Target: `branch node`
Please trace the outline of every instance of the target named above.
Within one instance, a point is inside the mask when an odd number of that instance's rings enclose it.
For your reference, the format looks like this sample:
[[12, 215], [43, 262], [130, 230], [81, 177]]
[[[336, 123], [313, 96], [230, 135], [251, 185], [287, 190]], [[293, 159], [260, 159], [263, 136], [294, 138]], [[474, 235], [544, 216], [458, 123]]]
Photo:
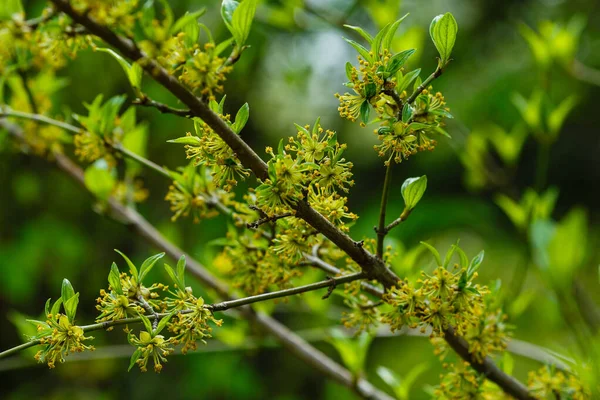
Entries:
[[326, 294], [322, 296], [322, 300], [325, 300], [329, 298], [335, 289], [337, 285], [337, 281], [332, 277], [331, 276], [327, 276], [327, 278], [331, 283], [331, 284], [328, 288], [328, 290]]

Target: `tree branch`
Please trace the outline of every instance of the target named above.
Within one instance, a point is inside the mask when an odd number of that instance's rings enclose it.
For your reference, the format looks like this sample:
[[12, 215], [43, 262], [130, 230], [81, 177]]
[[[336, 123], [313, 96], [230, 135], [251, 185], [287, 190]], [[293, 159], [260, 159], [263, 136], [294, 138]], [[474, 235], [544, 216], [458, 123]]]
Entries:
[[193, 113], [189, 110], [173, 108], [165, 104], [156, 101], [151, 99], [144, 95], [141, 99], [135, 99], [132, 104], [146, 107], [150, 107], [155, 108], [164, 114], [173, 114], [181, 117], [188, 118], [192, 117]]
[[[231, 309], [243, 306], [272, 299], [280, 298], [312, 291], [327, 287], [331, 288], [338, 284], [342, 284], [365, 278], [363, 273], [355, 273], [348, 275], [306, 285], [274, 292], [261, 294], [238, 299], [225, 301], [209, 305], [203, 306], [213, 312], [222, 312]], [[103, 330], [115, 326], [142, 322], [142, 317], [132, 317], [88, 325], [80, 326], [84, 332], [99, 330]], [[138, 299], [141, 302], [148, 313], [147, 318], [152, 321], [152, 326], [155, 330], [159, 321], [170, 313], [156, 313], [140, 295]], [[0, 352], [0, 359], [16, 353], [30, 347], [40, 344], [40, 339], [36, 339], [2, 352]], [[188, 314], [196, 311], [191, 309], [180, 310], [178, 314]]]
[[[78, 13], [73, 9], [68, 0], [51, 0], [58, 10], [68, 15], [76, 22], [84, 26], [87, 30], [118, 50], [126, 57], [139, 63], [145, 71], [189, 108], [192, 113], [208, 124], [235, 153], [244, 166], [251, 169], [256, 176], [263, 181], [268, 178], [267, 164], [257, 155], [251, 147], [199, 98], [182, 85], [177, 78], [171, 75], [157, 62], [149, 57], [132, 41], [115, 33], [110, 29], [100, 24], [88, 15]], [[307, 201], [299, 201], [295, 206], [296, 216], [304, 220], [348, 254], [371, 278], [376, 279], [383, 283], [386, 287], [390, 287], [398, 283], [399, 278], [387, 268], [383, 261], [367, 251], [357, 242], [353, 240], [310, 206]]]
[[[265, 314], [256, 312], [248, 306], [243, 306], [238, 309], [243, 317], [259, 326], [267, 333], [273, 336], [288, 351], [328, 377], [349, 388], [365, 399], [392, 400], [390, 396], [380, 391], [369, 382], [361, 378], [356, 378], [353, 374], [302, 339], [278, 321]], [[215, 277], [199, 262], [163, 237], [161, 233], [141, 215], [136, 211], [123, 205], [114, 198], [110, 198], [107, 203], [109, 210], [116, 219], [124, 224], [150, 244], [163, 251], [171, 258], [178, 259], [182, 254], [186, 256], [187, 264], [186, 270], [203, 284], [214, 291], [221, 297], [228, 300], [234, 300], [225, 284]], [[82, 186], [85, 187], [83, 171], [67, 157], [60, 153], [54, 153], [54, 159], [58, 167]], [[21, 129], [15, 125], [0, 119], [0, 127], [7, 129], [10, 134], [18, 139], [23, 140], [23, 135]]]

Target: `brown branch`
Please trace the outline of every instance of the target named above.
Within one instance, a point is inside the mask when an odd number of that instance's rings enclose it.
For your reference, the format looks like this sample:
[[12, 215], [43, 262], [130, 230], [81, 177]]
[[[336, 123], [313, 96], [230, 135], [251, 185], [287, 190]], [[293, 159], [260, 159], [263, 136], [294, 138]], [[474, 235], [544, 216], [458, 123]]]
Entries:
[[[353, 390], [361, 397], [367, 399], [375, 399], [392, 400], [390, 396], [380, 391], [369, 382], [361, 378], [357, 379], [353, 374], [304, 340], [278, 321], [267, 315], [253, 310], [248, 306], [238, 308], [243, 317], [259, 326], [267, 333], [273, 336], [287, 350], [328, 377]], [[229, 300], [235, 300], [230, 294], [227, 285], [214, 276], [199, 262], [166, 239], [158, 230], [136, 211], [125, 206], [115, 199], [111, 197], [107, 203], [109, 213], [113, 218], [127, 225], [130, 229], [149, 243], [164, 252], [173, 259], [178, 259], [182, 254], [186, 256], [186, 270], [203, 284], [217, 293], [219, 297]], [[54, 153], [54, 160], [59, 168], [82, 186], [85, 187], [83, 170], [62, 153]], [[0, 119], [0, 127], [4, 128], [12, 135], [24, 143], [23, 133], [18, 126]]]
[[136, 99], [131, 104], [147, 107], [155, 108], [159, 111], [164, 114], [173, 114], [181, 117], [188, 118], [193, 117], [193, 113], [189, 110], [173, 108], [163, 103], [161, 103], [144, 96], [144, 97]]

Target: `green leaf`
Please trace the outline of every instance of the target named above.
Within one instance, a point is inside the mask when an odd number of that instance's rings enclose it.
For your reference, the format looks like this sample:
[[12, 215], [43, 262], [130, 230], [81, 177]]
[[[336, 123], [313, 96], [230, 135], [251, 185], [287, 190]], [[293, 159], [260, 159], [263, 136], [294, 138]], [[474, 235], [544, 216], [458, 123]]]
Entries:
[[130, 273], [133, 278], [136, 282], [140, 282], [138, 278], [138, 271], [136, 267], [128, 257], [117, 249], [115, 249], [116, 252], [122, 256], [128, 265], [129, 267]]
[[361, 106], [360, 108], [361, 120], [364, 124], [367, 124], [369, 122], [370, 108], [368, 101], [364, 101]]
[[436, 16], [432, 21], [430, 25], [430, 35], [440, 56], [442, 66], [448, 63], [454, 46], [458, 29], [457, 23], [453, 15], [449, 12], [445, 14]]
[[143, 350], [140, 348], [136, 348], [135, 352], [132, 355], [130, 359], [130, 363], [128, 368], [128, 372], [131, 370], [136, 363], [137, 360], [141, 357], [142, 353]]
[[352, 79], [351, 74], [352, 76], [353, 67], [351, 63], [346, 61], [345, 68], [346, 75], [349, 81]]
[[87, 189], [99, 199], [102, 200], [108, 200], [117, 182], [113, 171], [109, 170], [106, 161], [101, 158], [85, 170], [84, 175], [84, 182]]
[[367, 41], [369, 45], [371, 45], [373, 41], [373, 37], [367, 32], [362, 29], [361, 27], [344, 24], [343, 26], [347, 28], [357, 32], [358, 33]]
[[374, 83], [369, 83], [365, 85], [365, 98], [368, 99], [369, 99], [377, 94], [377, 85]]
[[379, 60], [380, 58], [381, 45], [384, 37], [385, 37], [387, 33], [390, 29], [392, 23], [390, 23], [385, 26], [376, 36], [374, 40], [372, 45], [371, 50], [374, 55], [374, 60]]
[[109, 54], [118, 61], [121, 66], [125, 72], [132, 87], [138, 97], [141, 93], [141, 83], [142, 79], [143, 71], [140, 65], [136, 63], [132, 65], [127, 62], [124, 58], [117, 53], [112, 50], [108, 48], [97, 48], [98, 51], [104, 52]]
[[458, 253], [459, 254], [460, 262], [460, 266], [466, 268], [468, 267], [469, 263], [468, 258], [465, 252], [456, 244], [457, 245], [453, 245]]
[[50, 311], [50, 313], [54, 316], [58, 313], [60, 312], [60, 307], [62, 304], [62, 297], [59, 297], [54, 303]]
[[76, 293], [65, 302], [63, 304], [67, 318], [68, 318], [69, 322], [73, 323], [76, 313], [79, 300], [79, 293]]
[[367, 62], [372, 62], [372, 58], [367, 49], [358, 43], [350, 39], [344, 38], [345, 41], [349, 43], [352, 47], [354, 47], [364, 60], [369, 61]]
[[543, 68], [547, 68], [550, 64], [552, 60], [551, 50], [548, 46], [546, 42], [534, 31], [530, 27], [523, 23], [521, 23], [518, 28], [521, 35], [526, 41], [528, 44], [536, 62], [539, 66]]
[[177, 277], [182, 285], [181, 289], [185, 289], [185, 277], [186, 259], [185, 255], [182, 255], [178, 261], [177, 264]]
[[232, 127], [235, 132], [239, 134], [241, 131], [245, 126], [248, 120], [249, 116], [249, 107], [248, 103], [245, 103], [238, 111], [235, 118], [235, 121]]
[[158, 260], [164, 257], [165, 253], [163, 252], [152, 256], [146, 259], [143, 263], [140, 268], [139, 274], [139, 278], [138, 282], [141, 283], [144, 278], [151, 270]]
[[415, 51], [415, 49], [409, 49], [401, 52], [393, 56], [389, 61], [387, 65], [386, 70], [390, 75], [396, 74], [396, 73], [405, 63], [408, 59]]
[[154, 335], [160, 334], [160, 333], [167, 325], [170, 320], [174, 315], [178, 313], [178, 310], [174, 310], [160, 320], [154, 333]]
[[435, 259], [438, 266], [441, 266], [442, 264], [440, 255], [438, 251], [431, 245], [423, 241], [419, 242], [426, 247], [433, 255]]
[[364, 371], [366, 358], [369, 347], [373, 337], [366, 332], [361, 332], [361, 334], [354, 338], [346, 335], [340, 330], [335, 329], [330, 332], [331, 336], [328, 340], [336, 349], [340, 355], [345, 366], [354, 374], [358, 374]]
[[383, 39], [383, 49], [387, 49], [391, 51], [391, 45], [396, 32], [400, 24], [409, 14], [408, 13], [403, 16], [403, 17], [396, 21], [390, 26]]
[[235, 10], [239, 5], [239, 2], [232, 0], [223, 0], [221, 8], [221, 15], [223, 20], [229, 31], [233, 34], [233, 28], [232, 24], [233, 14]]
[[181, 284], [172, 267], [165, 263], [164, 266], [164, 268], [167, 273], [173, 282], [175, 284], [181, 289], [183, 290], [184, 289]]
[[67, 304], [66, 303], [69, 299], [75, 295], [75, 293], [72, 285], [69, 280], [65, 278], [62, 283], [61, 292], [61, 297], [63, 304]]
[[10, 20], [16, 17], [24, 16], [24, 11], [23, 6], [21, 0], [3, 0], [3, 4], [0, 8], [0, 20]]
[[148, 317], [143, 314], [139, 313], [138, 314], [147, 332], [151, 334], [153, 333], [152, 324]]
[[233, 12], [232, 20], [231, 22], [233, 29], [232, 34], [237, 44], [240, 48], [244, 45], [249, 35], [257, 5], [257, 0], [243, 0]]
[[120, 272], [116, 264], [116, 263], [113, 262], [111, 266], [111, 270], [108, 276], [108, 282], [112, 289], [113, 290], [118, 294], [122, 295], [123, 293], [120, 277]]
[[479, 268], [481, 263], [482, 263], [485, 254], [483, 250], [477, 255], [477, 256], [473, 258], [467, 270], [467, 279], [470, 280], [473, 276], [473, 275]]
[[409, 178], [404, 182], [401, 188], [401, 192], [404, 200], [406, 209], [411, 210], [415, 207], [422, 197], [426, 189], [427, 185], [427, 179], [426, 175], [420, 176], [422, 177]]
[[201, 8], [201, 9], [192, 13], [188, 12], [177, 20], [171, 28], [170, 32], [171, 36], [173, 36], [180, 32], [184, 26], [188, 25], [187, 24], [196, 22], [198, 18], [200, 18], [206, 12], [206, 8]]
[[577, 96], [571, 95], [564, 99], [548, 116], [547, 125], [549, 129], [551, 135], [555, 138], [557, 137], [566, 119], [569, 114], [577, 104]]
[[454, 254], [456, 250], [456, 248], [454, 245], [450, 247], [450, 248], [446, 254], [443, 265], [444, 268], [447, 268], [451, 261], [452, 257]]
[[[414, 70], [409, 72], [405, 75], [402, 78], [402, 80], [398, 79], [398, 82], [396, 88], [397, 92], [401, 94], [404, 90], [406, 90], [413, 81], [414, 80], [418, 77], [421, 71], [421, 69], [416, 69]], [[400, 76], [401, 72], [399, 70], [398, 75]]]
[[201, 142], [200, 138], [196, 136], [186, 136], [175, 139], [169, 140], [166, 142], [170, 143], [183, 144], [187, 145], [198, 146]]
[[234, 41], [234, 38], [232, 37], [220, 43], [215, 47], [214, 54], [215, 56], [219, 56], [225, 49], [229, 48]]
[[410, 104], [406, 103], [403, 107], [402, 114], [402, 122], [406, 123], [409, 121], [413, 114], [413, 110]]

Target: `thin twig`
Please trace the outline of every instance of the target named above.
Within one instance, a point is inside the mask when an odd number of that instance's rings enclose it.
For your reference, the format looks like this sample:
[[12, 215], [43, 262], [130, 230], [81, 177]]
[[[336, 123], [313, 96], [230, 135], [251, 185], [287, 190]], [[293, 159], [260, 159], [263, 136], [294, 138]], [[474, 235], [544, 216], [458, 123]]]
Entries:
[[375, 229], [377, 236], [377, 255], [381, 260], [383, 257], [384, 241], [386, 234], [385, 227], [386, 211], [390, 188], [391, 184], [392, 174], [391, 172], [394, 162], [390, 159], [387, 164], [386, 169], [382, 194], [381, 201], [379, 216], [378, 225]]
[[142, 98], [135, 99], [132, 104], [146, 107], [150, 107], [155, 108], [159, 111], [164, 114], [173, 114], [181, 117], [188, 118], [193, 117], [193, 113], [189, 110], [181, 109], [177, 109], [151, 99], [144, 95]]
[[435, 71], [415, 90], [407, 100], [407, 104], [412, 104], [415, 100], [429, 85], [433, 80], [440, 76], [443, 72], [443, 68], [438, 64], [438, 65]]
[[[220, 312], [267, 300], [285, 297], [316, 290], [327, 287], [331, 289], [337, 285], [351, 282], [357, 280], [364, 279], [364, 273], [354, 273], [342, 277], [334, 278], [328, 278], [327, 280], [293, 288], [232, 300], [225, 301], [209, 305], [203, 306], [213, 312]], [[81, 326], [82, 330], [86, 332], [98, 330], [104, 330], [119, 325], [124, 325], [142, 322], [142, 317], [133, 317]], [[169, 315], [169, 313], [157, 313], [145, 300], [140, 294], [138, 300], [150, 315], [145, 315], [148, 319], [152, 321], [152, 328], [156, 330], [159, 320]], [[41, 344], [40, 339], [36, 339], [4, 351], [0, 353], [0, 359], [16, 353], [25, 349], [31, 347]], [[179, 314], [187, 314], [192, 313], [196, 310], [190, 309], [178, 311]], [[331, 290], [327, 291], [330, 295]]]
[[268, 222], [273, 222], [283, 218], [285, 218], [293, 215], [294, 214], [288, 212], [288, 213], [281, 214], [270, 216], [266, 216], [262, 218], [261, 218], [256, 221], [249, 223], [246, 224], [247, 228], [251, 229], [255, 229], [259, 227], [259, 226]]

